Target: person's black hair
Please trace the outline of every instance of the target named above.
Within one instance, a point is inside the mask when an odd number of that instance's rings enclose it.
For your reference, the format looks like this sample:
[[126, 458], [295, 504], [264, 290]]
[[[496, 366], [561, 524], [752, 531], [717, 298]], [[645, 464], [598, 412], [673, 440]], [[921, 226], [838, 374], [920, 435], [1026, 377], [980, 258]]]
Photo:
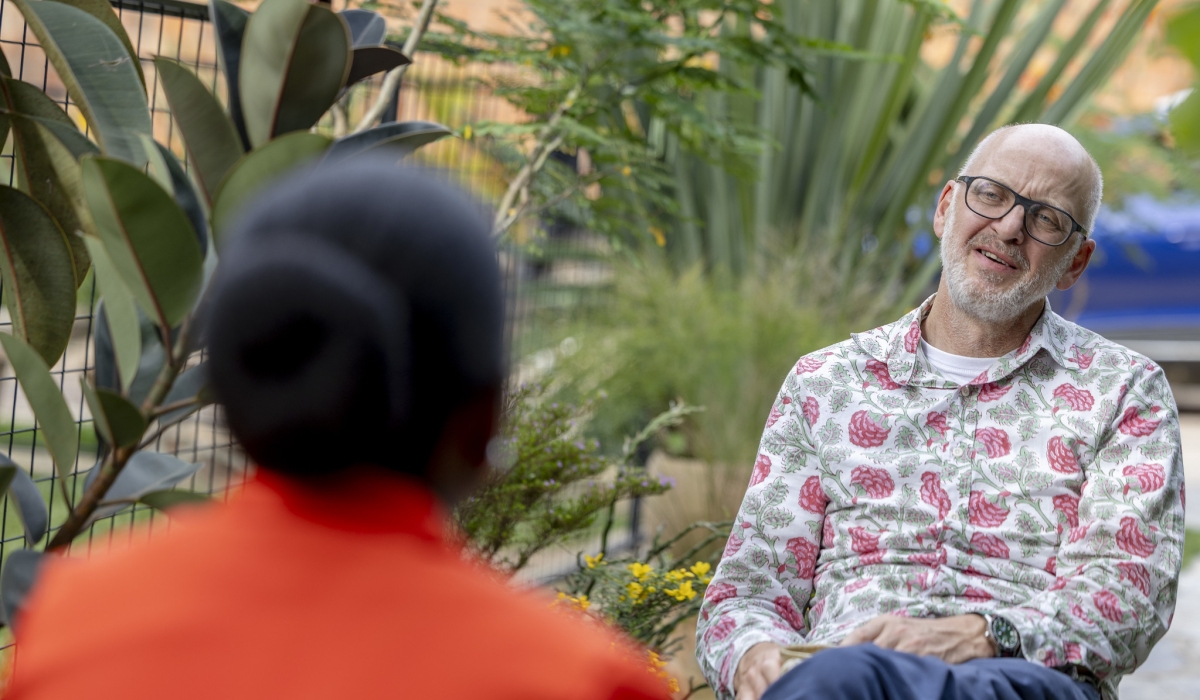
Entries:
[[296, 475], [328, 474], [352, 465], [369, 463], [420, 476], [451, 412], [483, 391], [498, 389], [504, 377], [503, 308], [499, 270], [487, 220], [480, 204], [426, 170], [396, 165], [393, 160], [364, 158], [333, 166], [319, 166], [287, 178], [265, 191], [239, 217], [223, 247], [204, 316], [210, 378], [217, 399], [224, 405], [231, 430], [253, 460], [266, 469]]

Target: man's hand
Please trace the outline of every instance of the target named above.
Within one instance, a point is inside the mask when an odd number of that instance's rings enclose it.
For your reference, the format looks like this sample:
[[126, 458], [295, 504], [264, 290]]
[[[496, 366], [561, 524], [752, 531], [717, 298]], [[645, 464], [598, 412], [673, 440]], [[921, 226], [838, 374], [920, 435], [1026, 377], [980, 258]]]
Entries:
[[936, 656], [951, 664], [961, 663], [975, 658], [993, 657], [997, 654], [994, 645], [985, 637], [986, 621], [981, 615], [970, 614], [939, 618], [914, 619], [885, 614], [876, 617], [854, 630], [841, 642], [841, 647], [870, 642], [879, 647], [925, 656]]
[[764, 642], [752, 646], [742, 657], [735, 672], [734, 685], [736, 700], [758, 700], [768, 687], [778, 679], [781, 674], [781, 664], [780, 645], [770, 642]]

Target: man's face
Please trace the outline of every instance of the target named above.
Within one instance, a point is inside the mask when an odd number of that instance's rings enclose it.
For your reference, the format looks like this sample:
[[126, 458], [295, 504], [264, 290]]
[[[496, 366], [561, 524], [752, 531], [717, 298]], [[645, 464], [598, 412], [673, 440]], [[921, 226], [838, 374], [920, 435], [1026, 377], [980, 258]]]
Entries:
[[[1095, 243], [1085, 242], [1077, 231], [1063, 246], [1050, 247], [1026, 235], [1024, 206], [1017, 206], [1001, 219], [988, 219], [971, 211], [964, 203], [966, 184], [955, 183], [943, 191], [933, 228], [940, 236], [944, 278], [952, 301], [960, 310], [980, 320], [1002, 323], [1017, 319], [1056, 286], [1066, 289], [1081, 275]], [[990, 177], [1028, 198], [1059, 207], [1081, 220], [1088, 184], [1079, 174], [1078, 159], [1046, 144], [1016, 143], [1009, 139], [979, 159], [968, 175]]]

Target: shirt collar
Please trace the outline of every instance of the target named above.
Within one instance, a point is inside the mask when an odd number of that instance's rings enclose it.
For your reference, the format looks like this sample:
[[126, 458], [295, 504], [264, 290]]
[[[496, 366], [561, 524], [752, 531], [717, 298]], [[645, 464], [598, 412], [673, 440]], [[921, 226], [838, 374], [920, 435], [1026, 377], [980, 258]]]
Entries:
[[433, 491], [415, 478], [375, 467], [361, 466], [349, 468], [331, 476], [299, 478], [282, 475], [260, 468], [254, 477], [259, 484], [277, 495], [286, 509], [303, 519], [338, 530], [362, 533], [400, 533], [414, 535], [424, 540], [449, 542], [446, 510]]
[[[861, 333], [852, 334], [852, 338], [859, 348], [875, 360], [887, 365], [892, 380], [902, 385], [941, 387], [953, 385], [940, 379], [931, 369], [923, 353], [919, 352], [921, 336], [921, 322], [928, 314], [937, 294], [933, 294], [918, 307], [895, 322]], [[1083, 353], [1076, 342], [1078, 327], [1052, 311], [1047, 299], [1044, 310], [1021, 346], [998, 359], [989, 369], [969, 384], [976, 385], [999, 382], [1031, 361], [1042, 351], [1061, 367], [1085, 370], [1090, 366], [1094, 353]]]

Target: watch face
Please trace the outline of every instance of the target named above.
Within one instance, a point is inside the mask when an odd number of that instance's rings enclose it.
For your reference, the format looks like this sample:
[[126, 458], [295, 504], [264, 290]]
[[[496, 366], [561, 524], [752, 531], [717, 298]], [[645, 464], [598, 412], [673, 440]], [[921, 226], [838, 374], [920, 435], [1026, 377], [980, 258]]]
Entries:
[[991, 631], [999, 647], [1006, 652], [1015, 652], [1019, 646], [1019, 634], [1015, 628], [1009, 621], [1002, 617], [994, 616], [991, 621]]

